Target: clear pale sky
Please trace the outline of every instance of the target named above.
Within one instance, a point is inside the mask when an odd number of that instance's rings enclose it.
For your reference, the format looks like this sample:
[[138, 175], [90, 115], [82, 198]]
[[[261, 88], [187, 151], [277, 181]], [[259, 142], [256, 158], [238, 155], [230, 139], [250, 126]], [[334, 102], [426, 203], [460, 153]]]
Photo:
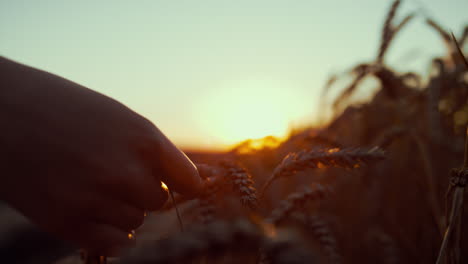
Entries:
[[[219, 148], [250, 137], [256, 138], [272, 134], [281, 136], [292, 126], [313, 122], [320, 114], [318, 107], [320, 90], [330, 73], [346, 70], [358, 62], [369, 61], [375, 58], [384, 17], [392, 1], [386, 0], [236, 0], [196, 0], [110, 1], [82, 0], [78, 1], [56, 0], [0, 0], [0, 55], [49, 71], [115, 98], [151, 120], [180, 147]], [[423, 19], [421, 15], [402, 31], [389, 50], [388, 63], [399, 70], [412, 70], [427, 74], [430, 56], [444, 54], [444, 46], [436, 34], [423, 23]], [[421, 8], [446, 28], [460, 34], [463, 25], [468, 24], [468, 0], [405, 0], [399, 12], [398, 17]]]

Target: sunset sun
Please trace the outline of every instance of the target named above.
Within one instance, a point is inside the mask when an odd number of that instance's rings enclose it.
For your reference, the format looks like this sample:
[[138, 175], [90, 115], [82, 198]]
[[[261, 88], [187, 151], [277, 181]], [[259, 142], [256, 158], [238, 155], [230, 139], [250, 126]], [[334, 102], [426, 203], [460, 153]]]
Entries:
[[216, 90], [206, 96], [202, 110], [206, 127], [211, 130], [206, 132], [222, 145], [231, 145], [247, 139], [255, 139], [267, 136], [283, 137], [287, 134], [291, 121], [295, 118], [294, 103], [297, 99], [291, 98], [286, 89], [279, 89], [278, 85], [274, 85], [268, 82], [256, 81], [228, 85], [228, 89], [224, 88]]

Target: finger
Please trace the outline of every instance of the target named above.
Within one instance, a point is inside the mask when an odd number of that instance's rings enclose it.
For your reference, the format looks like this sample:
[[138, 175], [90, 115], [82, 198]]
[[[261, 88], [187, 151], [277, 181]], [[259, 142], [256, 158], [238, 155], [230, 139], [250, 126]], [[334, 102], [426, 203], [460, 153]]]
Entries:
[[96, 203], [92, 209], [92, 214], [91, 219], [96, 222], [103, 224], [111, 225], [120, 229], [121, 230], [130, 232], [132, 230], [136, 229], [142, 225], [144, 221], [144, 210], [136, 207], [124, 202], [114, 199], [109, 198], [99, 203], [100, 204]]
[[143, 211], [147, 210], [152, 211], [158, 210], [165, 204], [168, 199], [168, 191], [161, 186], [161, 182], [157, 183], [155, 178], [148, 174], [147, 177], [140, 177], [142, 178], [147, 178], [132, 182], [131, 184], [127, 185], [127, 189], [125, 195], [118, 195], [126, 201], [127, 201], [135, 207], [139, 208]]
[[194, 196], [200, 192], [203, 186], [202, 181], [195, 166], [187, 156], [181, 151], [164, 135], [156, 128], [154, 144], [154, 148], [149, 158], [153, 169], [153, 173], [154, 177], [158, 178], [167, 184], [170, 189], [187, 196]]
[[144, 168], [140, 163], [142, 162], [133, 162], [127, 161], [125, 166], [120, 167], [121, 170], [114, 175], [110, 180], [100, 185], [100, 189], [105, 193], [109, 193], [110, 189], [113, 196], [117, 199], [123, 202], [126, 202], [132, 206], [144, 210], [156, 210], [163, 206], [163, 204], [167, 201], [168, 197], [167, 191], [161, 187], [161, 182], [152, 175], [151, 170]]
[[77, 243], [79, 247], [85, 249], [90, 253], [95, 255], [114, 256], [118, 256], [124, 251], [134, 246], [135, 244], [135, 240], [133, 235], [129, 235], [129, 232], [124, 231], [110, 225], [95, 223], [89, 223], [78, 228], [74, 228], [75, 233], [70, 234]]
[[160, 182], [159, 187], [154, 189], [155, 190], [151, 190], [151, 196], [150, 198], [145, 205], [144, 209], [151, 211], [160, 210], [158, 209], [162, 208], [167, 201], [169, 196], [168, 191], [168, 190], [162, 187]]

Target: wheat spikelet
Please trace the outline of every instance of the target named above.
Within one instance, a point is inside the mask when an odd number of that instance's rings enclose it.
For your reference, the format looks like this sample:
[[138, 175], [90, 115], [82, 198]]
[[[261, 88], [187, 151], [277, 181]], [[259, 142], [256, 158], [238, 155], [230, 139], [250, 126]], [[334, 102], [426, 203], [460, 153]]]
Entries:
[[406, 25], [417, 15], [415, 13], [411, 13], [404, 18], [402, 20], [397, 26], [394, 26], [393, 31], [393, 36], [394, 36]]
[[[414, 13], [407, 15], [400, 23], [395, 26], [394, 27], [393, 22], [398, 8], [401, 3], [401, 0], [397, 0], [393, 2], [391, 7], [387, 15], [382, 32], [381, 41], [377, 57], [377, 65], [381, 65], [383, 61], [384, 56], [390, 44], [394, 38], [397, 33], [415, 17]], [[341, 103], [351, 96], [358, 86], [362, 81], [366, 75], [374, 71], [375, 65], [362, 64], [355, 67], [352, 72], [357, 76], [352, 82], [340, 95], [333, 103], [333, 108], [338, 109]]]
[[239, 194], [241, 203], [246, 206], [252, 209], [257, 209], [257, 201], [256, 188], [254, 187], [254, 183], [251, 175], [247, 171], [244, 167], [237, 163], [232, 161], [224, 161], [220, 164], [226, 171], [226, 176], [231, 183], [234, 190]]
[[276, 167], [272, 175], [263, 186], [262, 191], [262, 195], [275, 179], [282, 177], [289, 177], [300, 171], [311, 168], [318, 168], [335, 167], [348, 168], [350, 169], [359, 167], [363, 165], [375, 162], [385, 158], [385, 154], [383, 150], [377, 147], [369, 149], [362, 149], [358, 148], [352, 149], [343, 149], [317, 150], [303, 151], [296, 153], [291, 153], [286, 156], [281, 163], [281, 164]]
[[337, 241], [330, 228], [327, 222], [322, 218], [316, 215], [308, 215], [303, 218], [303, 223], [305, 227], [312, 235], [317, 241], [319, 243], [328, 259], [330, 264], [337, 264], [341, 263], [341, 255], [339, 254], [338, 245]]
[[[457, 51], [455, 49], [454, 44], [452, 41], [451, 34], [435, 21], [427, 17], [426, 22], [426, 23], [438, 33], [442, 39], [447, 49], [448, 53], [447, 59], [450, 58], [449, 62], [455, 64], [457, 63], [457, 59], [456, 55]], [[449, 66], [453, 66], [452, 64], [448, 64]]]
[[306, 187], [303, 191], [290, 194], [285, 200], [281, 201], [279, 207], [274, 210], [271, 215], [266, 221], [277, 224], [285, 220], [294, 212], [303, 208], [307, 202], [321, 200], [325, 198], [330, 192], [330, 188], [324, 186], [320, 184], [315, 184], [312, 188]]
[[429, 18], [427, 18], [426, 21], [426, 23], [438, 33], [440, 33], [439, 34], [445, 43], [448, 47], [451, 47], [451, 37], [449, 33], [440, 25], [435, 21]]
[[392, 25], [398, 8], [402, 1], [397, 0], [393, 2], [393, 3], [388, 13], [383, 27], [380, 46], [379, 47], [377, 58], [377, 63], [381, 64], [388, 49], [391, 43], [394, 39], [397, 33], [415, 17], [414, 13], [408, 15], [397, 25]]
[[381, 44], [379, 48], [377, 59], [378, 63], [382, 61], [386, 51], [388, 48], [390, 42], [393, 37], [393, 33], [394, 29], [393, 30], [392, 22], [396, 14], [396, 12], [401, 2], [400, 0], [397, 0], [393, 2], [385, 20], [381, 38]]
[[195, 259], [205, 257], [214, 257], [221, 256], [227, 253], [234, 252], [238, 254], [249, 254], [256, 255], [264, 240], [263, 233], [254, 225], [244, 220], [239, 220], [231, 223], [225, 222], [214, 222], [208, 225], [197, 226], [192, 229], [161, 240], [155, 241], [133, 250], [126, 256], [121, 259], [121, 264], [147, 264], [170, 263], [190, 263]]
[[208, 224], [214, 221], [216, 216], [217, 209], [216, 202], [217, 198], [217, 194], [219, 190], [219, 185], [214, 184], [207, 187], [203, 195], [199, 198], [198, 199], [198, 205], [197, 209], [198, 215], [198, 221], [199, 221], [203, 224]]

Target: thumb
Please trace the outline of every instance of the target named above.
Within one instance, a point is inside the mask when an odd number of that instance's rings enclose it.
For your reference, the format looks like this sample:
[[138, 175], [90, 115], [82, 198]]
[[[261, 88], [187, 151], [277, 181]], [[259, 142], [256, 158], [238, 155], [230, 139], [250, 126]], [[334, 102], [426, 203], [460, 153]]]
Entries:
[[197, 168], [188, 157], [171, 142], [165, 135], [158, 131], [160, 133], [158, 142], [157, 151], [156, 171], [153, 173], [159, 178], [172, 190], [187, 196], [195, 196], [202, 190], [203, 184], [198, 172]]

